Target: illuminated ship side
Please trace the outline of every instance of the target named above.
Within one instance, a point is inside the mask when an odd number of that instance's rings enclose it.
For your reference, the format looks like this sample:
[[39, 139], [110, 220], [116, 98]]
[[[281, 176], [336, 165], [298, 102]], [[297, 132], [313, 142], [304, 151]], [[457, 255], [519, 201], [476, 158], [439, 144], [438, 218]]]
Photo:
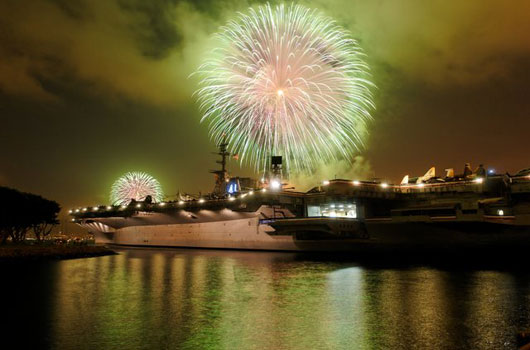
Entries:
[[122, 245], [267, 250], [308, 251], [354, 251], [385, 247], [392, 249], [411, 247], [476, 247], [481, 245], [524, 244], [530, 243], [530, 170], [520, 171], [516, 176], [488, 174], [480, 169], [474, 172], [466, 167], [463, 175], [456, 176], [449, 170], [444, 178], [434, 177], [434, 168], [422, 177], [409, 179], [407, 175], [399, 186], [373, 181], [329, 180], [305, 193], [282, 190], [277, 158], [268, 182], [258, 187], [251, 181], [227, 176], [224, 160], [228, 154], [222, 149], [221, 171], [212, 171], [216, 176], [215, 192], [201, 198], [158, 203], [132, 202], [126, 206], [101, 206], [73, 210], [74, 221], [94, 233], [97, 242]]
[[[85, 217], [78, 223], [94, 232], [98, 242], [112, 243], [126, 245], [146, 245], [215, 248], [295, 250], [291, 237], [269, 234], [275, 230], [261, 221], [274, 217], [293, 217], [291, 210], [278, 208], [264, 203], [277, 200], [279, 194], [271, 196], [263, 192], [248, 194], [248, 198], [209, 200], [201, 201], [195, 200], [177, 203], [165, 203], [163, 208], [158, 204], [140, 204], [145, 208], [120, 208], [113, 212], [107, 212], [108, 216], [96, 215], [92, 218]], [[289, 199], [294, 202], [302, 200], [290, 194]], [[292, 207], [297, 207], [295, 202]]]

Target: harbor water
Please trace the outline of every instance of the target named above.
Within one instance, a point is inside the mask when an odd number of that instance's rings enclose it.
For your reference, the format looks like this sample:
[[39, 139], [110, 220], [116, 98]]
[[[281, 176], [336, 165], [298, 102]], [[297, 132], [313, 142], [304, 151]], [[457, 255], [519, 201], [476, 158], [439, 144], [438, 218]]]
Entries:
[[1, 292], [3, 307], [3, 337], [17, 345], [12, 348], [67, 349], [452, 349], [516, 349], [516, 333], [530, 328], [530, 272], [524, 269], [426, 264], [399, 264], [323, 258], [291, 253], [228, 251], [180, 249], [122, 249], [118, 255], [93, 258], [4, 265]]

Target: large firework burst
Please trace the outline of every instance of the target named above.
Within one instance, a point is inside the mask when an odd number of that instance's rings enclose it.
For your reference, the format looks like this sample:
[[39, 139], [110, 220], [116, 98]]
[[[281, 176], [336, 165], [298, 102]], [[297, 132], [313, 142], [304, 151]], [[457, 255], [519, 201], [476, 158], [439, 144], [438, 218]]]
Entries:
[[128, 172], [119, 178], [112, 186], [110, 198], [113, 205], [126, 205], [133, 199], [137, 201], [143, 201], [149, 194], [154, 202], [159, 202], [163, 200], [163, 194], [160, 183], [154, 178], [148, 174], [143, 172]]
[[374, 107], [370, 90], [373, 85], [369, 80], [368, 68], [363, 59], [364, 55], [354, 39], [331, 19], [314, 10], [298, 5], [280, 5], [272, 7], [268, 4], [242, 14], [222, 28], [217, 35], [219, 46], [196, 72], [201, 76], [200, 87], [196, 93], [204, 114], [201, 120], [208, 121], [212, 138], [218, 143], [227, 140], [231, 151], [239, 154], [241, 161], [253, 163], [258, 170], [265, 169], [270, 155], [283, 155], [290, 171], [311, 170], [317, 162], [340, 159], [350, 159], [361, 146], [366, 122], [370, 118], [370, 110]]

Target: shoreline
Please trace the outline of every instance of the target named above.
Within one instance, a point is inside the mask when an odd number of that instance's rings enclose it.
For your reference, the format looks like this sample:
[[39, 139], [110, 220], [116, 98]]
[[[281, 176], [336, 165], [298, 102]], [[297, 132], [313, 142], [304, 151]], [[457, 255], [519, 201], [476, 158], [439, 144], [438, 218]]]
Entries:
[[108, 247], [101, 245], [83, 245], [79, 246], [75, 245], [26, 245], [22, 244], [18, 245], [7, 244], [7, 245], [0, 246], [0, 262], [9, 261], [26, 261], [49, 260], [59, 260], [83, 258], [111, 255], [116, 255], [117, 253]]

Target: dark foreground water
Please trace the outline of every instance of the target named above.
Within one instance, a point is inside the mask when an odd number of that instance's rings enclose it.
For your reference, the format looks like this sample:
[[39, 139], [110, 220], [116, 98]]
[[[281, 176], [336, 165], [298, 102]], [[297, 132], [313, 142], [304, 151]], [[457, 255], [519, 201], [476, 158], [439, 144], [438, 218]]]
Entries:
[[513, 349], [517, 332], [530, 327], [530, 273], [523, 269], [444, 267], [415, 265], [395, 267], [389, 264], [360, 263], [337, 261], [279, 253], [194, 250], [135, 250], [120, 250], [120, 255], [64, 261], [1, 265], [2, 348], [12, 340], [16, 341], [12, 348], [99, 349]]

